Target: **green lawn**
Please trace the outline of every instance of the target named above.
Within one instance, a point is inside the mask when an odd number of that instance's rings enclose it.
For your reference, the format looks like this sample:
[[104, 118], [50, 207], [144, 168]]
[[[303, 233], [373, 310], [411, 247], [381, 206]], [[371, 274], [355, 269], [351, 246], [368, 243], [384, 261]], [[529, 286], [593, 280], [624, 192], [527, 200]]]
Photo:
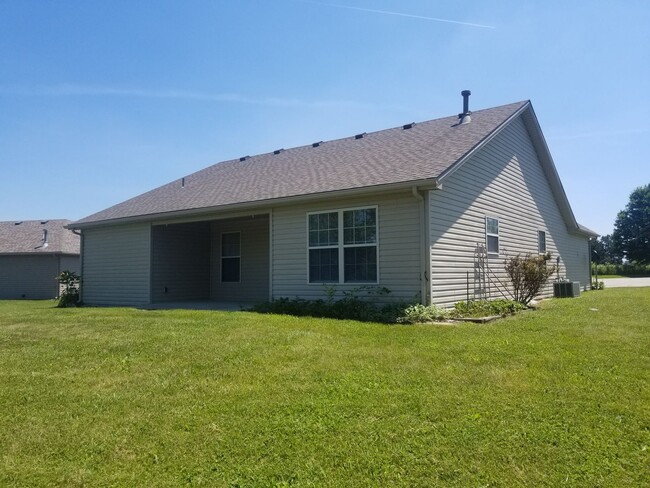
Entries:
[[127, 309], [54, 309], [51, 302], [0, 302], [0, 486], [409, 486], [475, 487], [560, 486], [611, 487], [650, 486], [650, 287], [584, 293], [581, 298], [547, 301], [541, 310], [487, 324], [398, 326], [234, 312], [146, 311]]

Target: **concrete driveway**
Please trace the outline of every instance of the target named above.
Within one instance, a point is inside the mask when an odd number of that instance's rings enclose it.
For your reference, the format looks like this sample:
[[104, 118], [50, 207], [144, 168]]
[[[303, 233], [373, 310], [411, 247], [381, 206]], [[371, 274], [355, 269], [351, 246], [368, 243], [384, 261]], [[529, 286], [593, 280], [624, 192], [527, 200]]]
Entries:
[[598, 280], [603, 282], [606, 288], [629, 287], [650, 287], [650, 277], [641, 277], [637, 278], [613, 278]]

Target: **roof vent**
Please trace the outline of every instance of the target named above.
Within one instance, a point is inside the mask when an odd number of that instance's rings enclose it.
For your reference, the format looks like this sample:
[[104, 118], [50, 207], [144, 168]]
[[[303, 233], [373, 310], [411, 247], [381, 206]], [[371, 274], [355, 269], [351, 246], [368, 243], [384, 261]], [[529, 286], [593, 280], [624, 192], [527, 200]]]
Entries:
[[282, 149], [278, 149], [274, 151], [273, 150], [273, 154], [277, 155], [284, 151], [284, 149], [280, 148]]
[[242, 162], [250, 158], [251, 157], [247, 155], [247, 156], [240, 157], [239, 160], [241, 162]]
[[24, 222], [22, 221], [18, 221], [13, 224], [15, 225], [20, 225]]
[[324, 141], [320, 141], [318, 142], [314, 142], [312, 145], [313, 148], [319, 147], [323, 142]]
[[460, 93], [463, 97], [463, 112], [458, 115], [459, 120], [459, 125], [467, 124], [471, 122], [471, 116], [470, 118], [471, 111], [469, 111], [469, 97], [471, 94], [471, 90], [464, 90]]
[[47, 244], [48, 240], [48, 233], [47, 229], [43, 229], [42, 239], [43, 243]]
[[46, 220], [44, 220], [40, 222], [42, 226], [43, 225], [44, 225], [48, 223], [50, 221]]
[[181, 188], [184, 188], [185, 186], [185, 180], [184, 176], [181, 180]]
[[407, 124], [403, 125], [403, 130], [407, 130], [413, 128], [413, 127], [415, 124], [415, 122], [414, 122]]
[[354, 137], [356, 140], [361, 139], [366, 135], [365, 131], [364, 133], [361, 133], [354, 136]]

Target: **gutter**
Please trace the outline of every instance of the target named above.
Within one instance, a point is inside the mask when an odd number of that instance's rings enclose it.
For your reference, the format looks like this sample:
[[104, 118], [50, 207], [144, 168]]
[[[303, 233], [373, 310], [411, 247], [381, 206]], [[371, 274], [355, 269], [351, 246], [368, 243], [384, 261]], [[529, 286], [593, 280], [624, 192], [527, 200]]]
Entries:
[[421, 283], [420, 298], [420, 302], [424, 305], [426, 305], [428, 296], [427, 289], [428, 284], [427, 271], [426, 244], [426, 221], [425, 200], [419, 192], [418, 187], [414, 185], [411, 189], [413, 197], [418, 201], [419, 208], [420, 236], [419, 242], [420, 252], [420, 279]]
[[154, 222], [178, 220], [190, 217], [198, 217], [207, 215], [224, 214], [237, 211], [248, 211], [265, 207], [288, 205], [330, 198], [340, 198], [348, 196], [358, 196], [376, 193], [397, 192], [403, 190], [410, 190], [414, 185], [423, 190], [439, 188], [438, 178], [426, 179], [356, 188], [329, 191], [304, 195], [298, 195], [221, 205], [148, 214], [136, 215], [125, 217], [84, 222], [74, 222], [64, 227], [68, 229], [81, 229], [109, 225], [117, 225], [131, 223]]

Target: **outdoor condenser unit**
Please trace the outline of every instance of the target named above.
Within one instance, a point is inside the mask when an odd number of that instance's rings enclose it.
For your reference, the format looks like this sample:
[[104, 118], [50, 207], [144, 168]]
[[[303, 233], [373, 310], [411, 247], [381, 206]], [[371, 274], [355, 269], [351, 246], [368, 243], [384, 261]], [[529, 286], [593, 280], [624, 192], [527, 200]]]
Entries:
[[580, 297], [580, 282], [574, 281], [575, 282], [565, 281], [563, 282], [554, 282], [553, 286], [554, 288], [554, 297], [564, 298], [567, 297]]

